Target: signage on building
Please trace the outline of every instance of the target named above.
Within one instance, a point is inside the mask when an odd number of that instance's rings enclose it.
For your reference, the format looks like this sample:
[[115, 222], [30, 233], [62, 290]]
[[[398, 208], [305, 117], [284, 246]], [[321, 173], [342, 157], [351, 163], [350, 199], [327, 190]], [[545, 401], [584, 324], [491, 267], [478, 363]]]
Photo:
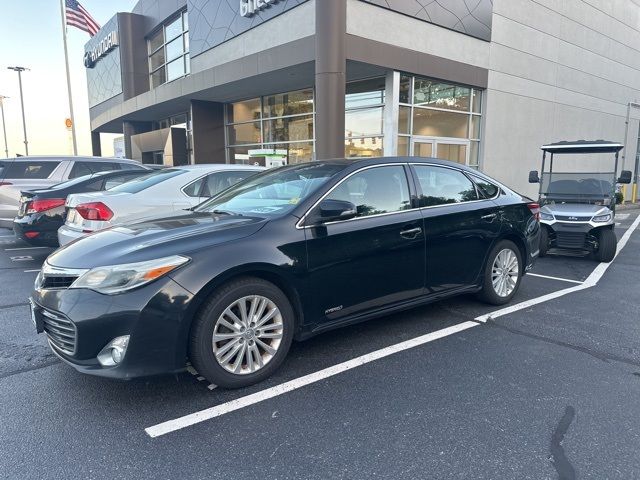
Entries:
[[119, 45], [118, 32], [114, 30], [109, 33], [90, 50], [85, 52], [84, 61], [85, 68], [94, 68], [98, 60], [106, 55], [117, 46]]
[[268, 8], [272, 5], [277, 3], [281, 0], [240, 0], [240, 15], [243, 17], [251, 17], [257, 12]]

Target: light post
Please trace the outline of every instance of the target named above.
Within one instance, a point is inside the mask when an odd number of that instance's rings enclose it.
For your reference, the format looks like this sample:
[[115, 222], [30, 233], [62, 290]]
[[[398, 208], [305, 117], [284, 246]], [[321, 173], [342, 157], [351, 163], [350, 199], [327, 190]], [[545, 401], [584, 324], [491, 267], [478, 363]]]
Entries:
[[23, 67], [16, 66], [14, 67], [6, 67], [10, 70], [16, 71], [18, 74], [19, 81], [20, 97], [22, 113], [23, 127], [24, 135], [25, 153], [27, 156], [29, 155], [28, 150], [28, 146], [26, 124], [24, 106], [23, 96], [23, 92], [21, 76], [21, 72], [28, 70], [27, 68]]
[[7, 141], [6, 126], [4, 112], [4, 100], [8, 98], [10, 98], [6, 96], [0, 95], [0, 108], [2, 120], [4, 137], [5, 150], [6, 158], [9, 158], [8, 147]]

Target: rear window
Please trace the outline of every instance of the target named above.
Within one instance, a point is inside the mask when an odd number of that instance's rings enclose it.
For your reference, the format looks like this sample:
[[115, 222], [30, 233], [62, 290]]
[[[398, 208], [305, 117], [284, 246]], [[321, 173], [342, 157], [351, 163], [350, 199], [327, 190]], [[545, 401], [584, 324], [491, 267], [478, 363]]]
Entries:
[[60, 163], [56, 161], [37, 161], [15, 160], [7, 165], [4, 169], [4, 179], [45, 179], [49, 177], [54, 170]]
[[113, 192], [137, 193], [160, 183], [174, 177], [184, 174], [187, 171], [178, 169], [166, 169], [168, 170], [157, 171], [132, 180], [110, 189]]

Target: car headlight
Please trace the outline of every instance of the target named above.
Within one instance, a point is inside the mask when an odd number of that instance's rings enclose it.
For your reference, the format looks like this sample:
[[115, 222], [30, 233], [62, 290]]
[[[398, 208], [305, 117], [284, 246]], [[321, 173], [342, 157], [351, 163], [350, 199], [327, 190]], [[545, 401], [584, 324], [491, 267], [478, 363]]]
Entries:
[[552, 221], [554, 220], [554, 216], [552, 214], [541, 212], [540, 215], [540, 219], [543, 220], [548, 221]]
[[141, 286], [160, 278], [189, 261], [187, 257], [177, 255], [143, 262], [99, 267], [94, 268], [81, 275], [69, 288], [87, 288], [103, 294], [118, 294]]
[[594, 216], [592, 219], [592, 221], [598, 223], [602, 223], [607, 222], [611, 220], [611, 214], [606, 214], [604, 215]]

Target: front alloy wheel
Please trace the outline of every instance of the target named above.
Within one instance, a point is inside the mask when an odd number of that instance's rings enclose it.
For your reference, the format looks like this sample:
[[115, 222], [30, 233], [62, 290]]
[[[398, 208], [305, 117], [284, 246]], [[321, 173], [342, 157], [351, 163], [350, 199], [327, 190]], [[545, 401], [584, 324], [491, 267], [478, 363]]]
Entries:
[[256, 383], [270, 376], [280, 365], [288, 353], [293, 337], [295, 321], [293, 309], [286, 295], [272, 283], [259, 278], [243, 277], [220, 287], [210, 296], [194, 319], [191, 331], [189, 354], [191, 362], [197, 371], [215, 385], [230, 388], [239, 388]]
[[216, 359], [220, 366], [230, 373], [242, 375], [250, 374], [259, 370], [269, 363], [277, 352], [282, 340], [284, 326], [281, 312], [274, 302], [264, 296], [253, 295], [238, 299], [228, 306], [219, 317], [214, 328], [212, 341], [213, 351]]

